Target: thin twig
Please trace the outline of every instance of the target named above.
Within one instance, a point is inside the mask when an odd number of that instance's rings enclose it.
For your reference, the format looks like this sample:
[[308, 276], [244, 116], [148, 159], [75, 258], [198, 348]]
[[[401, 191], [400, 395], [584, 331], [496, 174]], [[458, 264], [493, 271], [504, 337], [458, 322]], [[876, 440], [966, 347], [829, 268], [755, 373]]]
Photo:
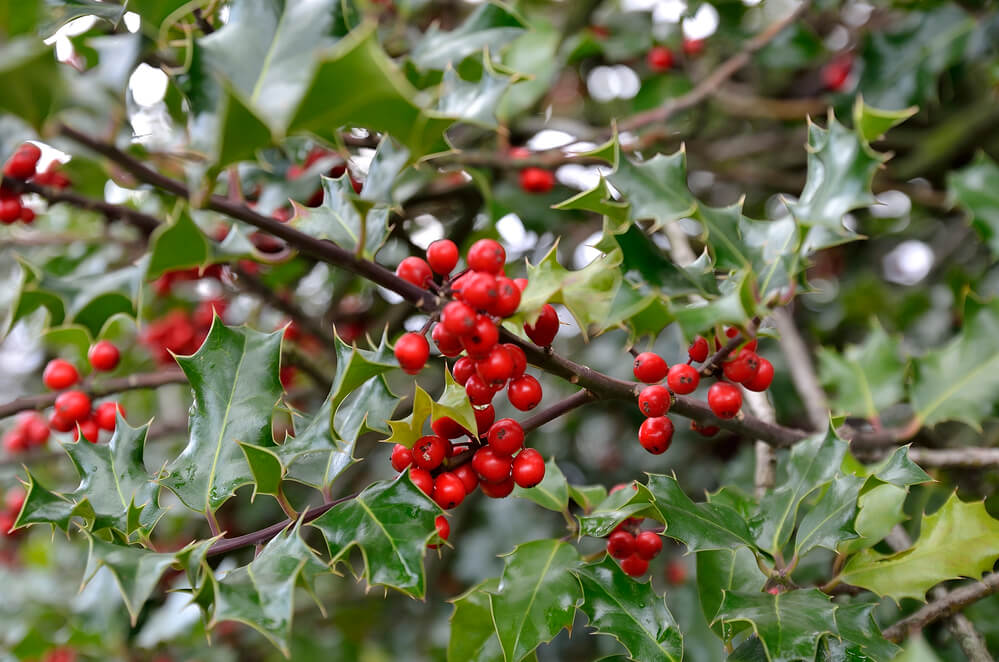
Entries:
[[827, 428], [829, 415], [826, 399], [813, 365], [811, 355], [796, 327], [791, 313], [785, 308], [779, 308], [772, 314], [780, 336], [780, 346], [787, 360], [788, 368], [794, 386], [802, 400], [806, 411], [811, 429], [817, 431]]
[[[705, 361], [700, 371], [702, 376], [709, 376], [714, 373], [716, 369], [735, 349], [749, 341], [743, 333], [739, 333], [728, 339], [725, 344]], [[760, 317], [757, 316], [752, 319], [747, 329], [750, 335], [754, 334], [761, 321]]]
[[122, 205], [117, 205], [93, 198], [81, 195], [71, 191], [66, 191], [40, 186], [32, 182], [27, 182], [4, 178], [3, 187], [22, 193], [34, 193], [46, 200], [49, 204], [66, 203], [81, 209], [97, 212], [108, 218], [121, 220], [132, 225], [147, 235], [152, 233], [160, 224], [159, 220], [152, 216]]
[[891, 641], [899, 642], [911, 633], [916, 631], [931, 623], [958, 612], [966, 606], [991, 595], [999, 589], [999, 573], [990, 573], [980, 580], [949, 591], [945, 597], [933, 600], [918, 610], [883, 631], [883, 636]]
[[[914, 462], [924, 467], [951, 468], [982, 468], [999, 466], [999, 448], [965, 447], [961, 448], [942, 449], [910, 448], [908, 452], [909, 458]], [[894, 448], [867, 448], [861, 447], [853, 450], [858, 460], [874, 462], [883, 459], [892, 452]]]

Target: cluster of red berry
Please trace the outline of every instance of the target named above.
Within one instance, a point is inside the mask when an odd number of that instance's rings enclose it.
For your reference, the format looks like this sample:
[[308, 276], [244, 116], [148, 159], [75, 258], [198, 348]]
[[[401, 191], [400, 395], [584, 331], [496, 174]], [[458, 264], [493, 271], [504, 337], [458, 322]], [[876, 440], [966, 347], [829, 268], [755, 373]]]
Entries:
[[193, 312], [182, 309], [174, 309], [159, 319], [151, 321], [140, 333], [139, 339], [151, 352], [156, 362], [161, 365], [174, 365], [173, 355], [191, 355], [201, 346], [209, 331], [215, 314], [224, 315], [228, 303], [224, 299], [201, 300]]
[[[553, 173], [545, 169], [534, 166], [529, 166], [520, 170], [519, 177], [519, 182], [522, 189], [526, 192], [534, 194], [540, 194], [547, 193], [553, 189], [555, 184], [555, 177]], [[513, 159], [522, 159], [530, 157], [531, 153], [528, 148], [518, 146], [510, 149], [509, 156]]]
[[834, 57], [822, 68], [821, 73], [822, 81], [826, 88], [833, 92], [840, 91], [845, 85], [853, 69], [854, 57], [853, 53], [849, 52], [843, 52]]
[[14, 537], [20, 534], [21, 530], [13, 531], [14, 525], [26, 499], [26, 494], [24, 490], [19, 487], [12, 487], [7, 490], [5, 496], [4, 501], [0, 510], [0, 536]]
[[[663, 545], [661, 537], [657, 532], [650, 530], [641, 530], [642, 518], [630, 517], [619, 524], [607, 538], [607, 552], [614, 558], [620, 561], [621, 568], [628, 575], [634, 577], [643, 576], [648, 569], [649, 562], [661, 553]], [[623, 488], [627, 485], [620, 484], [611, 488], [611, 494]]]
[[[54, 163], [45, 171], [39, 174], [36, 170], [41, 154], [40, 148], [32, 143], [22, 143], [3, 166], [3, 177], [19, 180], [31, 180], [40, 185], [62, 189], [70, 185], [70, 180], [56, 170], [58, 164]], [[31, 208], [24, 205], [20, 195], [10, 188], [0, 185], [0, 223], [11, 224], [20, 221], [28, 225], [35, 220], [35, 213]]]

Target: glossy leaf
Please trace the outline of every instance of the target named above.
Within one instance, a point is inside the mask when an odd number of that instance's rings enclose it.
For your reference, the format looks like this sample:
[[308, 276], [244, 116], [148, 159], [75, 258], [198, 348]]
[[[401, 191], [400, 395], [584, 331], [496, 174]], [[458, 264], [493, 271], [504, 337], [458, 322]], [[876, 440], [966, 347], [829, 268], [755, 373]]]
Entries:
[[456, 65], [467, 56], [480, 52], [485, 48], [494, 52], [523, 33], [524, 20], [502, 5], [489, 2], [481, 5], [457, 28], [448, 32], [442, 31], [435, 25], [430, 27], [411, 51], [410, 58], [421, 69], [444, 69], [449, 65]]
[[742, 623], [734, 623], [714, 622], [725, 591], [752, 592], [762, 591], [767, 579], [757, 564], [755, 556], [751, 549], [745, 546], [739, 546], [727, 549], [702, 550], [696, 554], [697, 572], [697, 589], [702, 613], [716, 635], [727, 641], [747, 626]]
[[579, 608], [588, 616], [590, 627], [595, 629], [596, 633], [614, 637], [627, 649], [631, 659], [639, 661], [668, 660], [677, 662], [682, 659], [683, 650], [682, 635], [662, 596], [656, 595], [652, 588], [651, 581], [639, 582], [625, 574], [611, 557], [605, 556], [603, 560], [583, 566], [574, 571], [583, 589], [583, 601]]
[[943, 581], [964, 576], [977, 578], [992, 568], [999, 555], [999, 522], [988, 515], [982, 502], [962, 502], [953, 493], [946, 503], [933, 515], [924, 515], [920, 530], [920, 536], [909, 549], [891, 554], [883, 554], [868, 548], [852, 557], [846, 564], [841, 575], [843, 581], [898, 600], [905, 597], [922, 600], [929, 589]]
[[861, 477], [846, 475], [837, 478], [826, 485], [824, 492], [815, 504], [805, 514], [798, 526], [795, 542], [795, 553], [800, 557], [817, 547], [835, 550], [841, 541], [856, 538], [853, 523], [857, 513], [859, 493], [865, 481]]
[[141, 608], [152, 595], [165, 572], [178, 561], [175, 553], [158, 553], [142, 548], [109, 543], [97, 537], [87, 535], [90, 548], [84, 585], [90, 580], [101, 566], [108, 568], [114, 576], [119, 588], [126, 608], [134, 626], [138, 618]]
[[512, 496], [528, 499], [546, 509], [558, 512], [564, 511], [568, 508], [569, 492], [569, 487], [564, 475], [552, 456], [545, 464], [545, 474], [542, 482], [531, 488], [523, 488], [519, 486], [515, 486]]
[[914, 106], [900, 110], [887, 110], [870, 106], [865, 103], [862, 96], [858, 96], [853, 109], [853, 119], [855, 128], [863, 139], [870, 142], [880, 139], [892, 128], [904, 122], [918, 112], [918, 107]]
[[441, 510], [409, 480], [408, 473], [403, 473], [396, 480], [375, 482], [355, 497], [335, 506], [311, 523], [325, 536], [333, 564], [348, 562], [347, 556], [355, 546], [360, 551], [364, 565], [363, 575], [369, 584], [386, 586], [400, 590], [414, 597], [423, 597], [425, 590], [425, 574], [423, 563], [427, 543], [436, 533], [434, 521]]
[[320, 239], [328, 239], [353, 252], [357, 251], [358, 245], [363, 244], [363, 256], [369, 259], [382, 247], [388, 235], [388, 209], [384, 207], [371, 208], [370, 203], [363, 201], [355, 194], [349, 176], [345, 174], [337, 179], [322, 177], [323, 202], [318, 208], [309, 208], [293, 202], [296, 214], [291, 224], [301, 231]]
[[447, 662], [494, 662], [504, 660], [503, 655], [491, 617], [489, 593], [496, 591], [499, 585], [499, 578], [492, 578], [479, 583], [461, 595], [451, 600], [454, 607], [450, 619], [450, 636], [447, 651]]
[[210, 255], [209, 243], [203, 233], [194, 222], [185, 209], [169, 225], [163, 224], [155, 230], [150, 239], [150, 258], [147, 266], [146, 279], [152, 280], [169, 271], [203, 266], [208, 262]]
[[746, 521], [737, 511], [722, 504], [708, 502], [694, 503], [681, 489], [675, 477], [656, 474], [649, 474], [648, 487], [655, 500], [654, 506], [658, 509], [666, 523], [665, 535], [683, 542], [691, 552], [714, 549], [727, 549], [744, 545], [755, 548], [752, 534]]
[[605, 537], [621, 522], [630, 517], [660, 517], [659, 513], [653, 505], [654, 497], [647, 487], [640, 483], [635, 482], [610, 494], [590, 511], [583, 515], [579, 516], [580, 534], [600, 538]]
[[598, 504], [605, 500], [607, 496], [607, 489], [601, 485], [593, 485], [581, 486], [569, 484], [567, 489], [569, 497], [587, 514], [591, 513]]
[[190, 438], [183, 452], [166, 466], [160, 483], [175, 493], [187, 507], [200, 512], [214, 512], [241, 486], [253, 482], [253, 477], [238, 442], [268, 448], [273, 446], [271, 427], [272, 412], [282, 393], [278, 372], [283, 331], [266, 334], [244, 327], [227, 327], [217, 317], [204, 343], [194, 355], [176, 358], [194, 390], [194, 403], [190, 417]]
[[841, 540], [837, 547], [838, 551], [845, 554], [854, 553], [873, 546], [885, 538], [895, 526], [906, 519], [903, 507], [908, 492], [904, 488], [889, 484], [878, 484], [859, 496], [857, 503], [857, 514], [854, 525], [858, 538]]
[[835, 621], [839, 634], [843, 640], [859, 646], [865, 655], [875, 662], [887, 662], [894, 659], [899, 651], [899, 647], [884, 638], [881, 633], [881, 629], [876, 622], [872, 613], [876, 604], [843, 604], [836, 606]]
[[495, 73], [489, 60], [485, 59], [481, 77], [475, 81], [465, 81], [451, 68], [445, 70], [439, 93], [438, 112], [461, 121], [489, 128], [497, 128], [496, 110], [500, 100], [509, 89], [513, 81], [510, 76]]
[[898, 340], [888, 335], [879, 324], [875, 324], [863, 344], [847, 346], [842, 353], [826, 347], [818, 348], [820, 378], [830, 397], [830, 403], [836, 412], [873, 419], [884, 409], [901, 401], [904, 396], [904, 364], [901, 358]]
[[636, 163], [624, 158], [620, 158], [616, 171], [609, 176], [610, 183], [621, 192], [622, 196], [631, 206], [632, 217], [637, 220], [651, 219], [659, 226], [689, 216], [695, 211], [697, 203], [687, 186], [686, 153], [680, 150], [671, 155], [658, 154], [646, 161]]
[[726, 591], [715, 620], [726, 623], [737, 622], [747, 622], [759, 638], [771, 662], [792, 662], [803, 659], [814, 660], [821, 637], [837, 632], [834, 617], [835, 607], [829, 597], [815, 589], [805, 590], [795, 590], [774, 595], [764, 592]]
[[949, 192], [959, 205], [969, 213], [972, 226], [987, 244], [994, 255], [999, 255], [999, 166], [983, 152], [980, 152], [972, 163], [962, 169], [949, 172], [947, 181]]
[[392, 433], [384, 442], [389, 443], [398, 443], [411, 448], [415, 441], [424, 435], [424, 427], [428, 417], [433, 420], [443, 417], [450, 417], [468, 430], [477, 430], [473, 410], [464, 388], [455, 382], [449, 371], [445, 371], [445, 390], [438, 400], [434, 401], [418, 384], [414, 385], [414, 399], [412, 411], [405, 419], [387, 421]]
[[538, 645], [552, 640], [562, 629], [571, 627], [577, 606], [583, 598], [580, 583], [573, 573], [581, 564], [579, 554], [572, 545], [556, 540], [538, 540], [520, 545], [504, 558], [504, 569], [497, 587], [489, 596], [492, 618], [504, 657], [505, 662], [518, 662], [536, 649]]
[[[70, 521], [74, 515], [81, 514], [79, 506], [62, 495], [49, 490], [42, 485], [30, 470], [26, 470], [27, 480], [25, 500], [15, 522], [15, 529], [35, 524], [51, 524], [65, 531], [69, 530]], [[84, 503], [83, 510], [87, 509]]]
[[0, 87], [5, 93], [0, 96], [0, 112], [8, 112], [21, 118], [35, 129], [40, 131], [45, 121], [56, 109], [58, 97], [62, 87], [59, 66], [51, 49], [32, 37], [22, 36], [0, 45]]

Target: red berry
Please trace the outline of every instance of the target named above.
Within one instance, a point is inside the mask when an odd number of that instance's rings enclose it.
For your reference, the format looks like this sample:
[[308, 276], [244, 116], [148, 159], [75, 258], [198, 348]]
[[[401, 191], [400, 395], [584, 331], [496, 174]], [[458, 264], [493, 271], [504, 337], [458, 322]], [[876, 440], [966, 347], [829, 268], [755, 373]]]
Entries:
[[759, 365], [759, 360], [757, 355], [747, 348], [743, 348], [734, 358], [723, 363], [723, 372], [726, 378], [734, 382], [742, 383], [751, 380], [755, 375]]
[[472, 358], [481, 359], [486, 357], [496, 345], [499, 339], [499, 332], [493, 321], [485, 315], [477, 315], [473, 330], [469, 333], [461, 337], [463, 347]]
[[532, 324], [525, 324], [524, 329], [529, 338], [537, 345], [545, 347], [550, 345], [556, 336], [559, 328], [559, 321], [557, 313], [553, 306], [549, 304], [545, 304], [537, 320]]
[[21, 216], [22, 206], [19, 198], [11, 198], [9, 199], [0, 199], [0, 223], [7, 224], [11, 224], [17, 222]]
[[511, 159], [522, 159], [530, 157], [531, 153], [527, 147], [523, 146], [514, 146], [509, 149], [508, 154]]
[[521, 291], [514, 281], [504, 276], [496, 277], [497, 296], [489, 312], [495, 316], [503, 318], [513, 315], [517, 310], [519, 306], [521, 298]]
[[476, 321], [476, 314], [473, 308], [461, 302], [454, 301], [446, 304], [442, 310], [441, 317], [441, 322], [448, 332], [457, 336], [463, 336], [470, 333], [474, 330]]
[[701, 424], [696, 421], [692, 420], [690, 425], [690, 429], [705, 437], [712, 437], [720, 431], [720, 428], [716, 426], [706, 425]]
[[78, 422], [78, 427], [74, 432], [74, 440], [79, 442], [81, 434], [88, 441], [95, 444], [98, 442], [100, 430], [96, 422], [92, 418], [88, 418]]
[[[747, 342], [743, 342], [739, 347], [755, 352], [759, 341], [755, 338]], [[732, 339], [741, 334], [741, 331], [736, 327], [726, 327], [725, 334], [728, 339]], [[716, 345], [720, 350], [722, 343], [716, 338]]]
[[499, 274], [502, 270], [506, 260], [506, 252], [500, 243], [492, 239], [482, 239], [475, 242], [469, 249], [467, 256], [468, 267], [475, 271]]
[[663, 46], [655, 46], [647, 53], [647, 61], [650, 68], [654, 71], [659, 72], [669, 70], [673, 64], [673, 56], [671, 51], [667, 48]]
[[666, 564], [666, 579], [669, 584], [674, 585], [680, 585], [685, 583], [687, 578], [687, 571], [686, 566], [681, 560], [673, 559]]
[[124, 418], [125, 413], [121, 405], [115, 402], [104, 402], [97, 407], [93, 418], [99, 428], [112, 432], [115, 430], [117, 412], [120, 412]]
[[660, 385], [651, 385], [644, 388], [639, 395], [638, 400], [639, 408], [646, 417], [657, 417], [664, 416], [669, 410], [671, 403], [671, 395], [667, 387]]
[[424, 288], [433, 280], [433, 274], [431, 268], [424, 259], [414, 256], [410, 256], [401, 261], [396, 270], [396, 275], [400, 278], [410, 283], [419, 287]]
[[525, 375], [510, 382], [507, 388], [507, 396], [511, 404], [516, 408], [522, 411], [529, 411], [533, 409], [541, 402], [543, 395], [542, 388], [537, 379], [530, 375]]
[[79, 378], [79, 374], [76, 368], [70, 363], [62, 359], [53, 359], [46, 366], [43, 372], [43, 381], [46, 387], [52, 390], [61, 390], [72, 386], [78, 382]]
[[467, 381], [471, 376], [476, 374], [476, 368], [475, 361], [468, 357], [462, 357], [457, 360], [453, 367], [452, 374], [456, 382], [462, 386], [466, 385]]
[[490, 404], [495, 394], [495, 390], [493, 389], [476, 374], [470, 377], [465, 384], [465, 389], [470, 401], [474, 405], [481, 406]]
[[442, 417], [432, 421], [431, 426], [435, 434], [446, 439], [456, 439], [466, 434], [465, 429], [450, 417]]
[[507, 350], [513, 362], [513, 369], [510, 376], [511, 379], [515, 379], [521, 376], [525, 373], [527, 365], [526, 353], [518, 346], [512, 343], [507, 343], [502, 346]]
[[738, 388], [732, 384], [725, 382], [717, 382], [710, 387], [707, 397], [708, 404], [716, 416], [723, 419], [730, 419], [736, 416], [741, 408], [742, 402], [742, 395]]
[[41, 150], [35, 145], [31, 143], [23, 143], [6, 163], [3, 170], [3, 175], [11, 178], [24, 180], [32, 177], [35, 173], [37, 163], [41, 155]]
[[416, 374], [423, 368], [429, 357], [429, 343], [423, 335], [414, 332], [410, 332], [403, 335], [397, 342], [394, 349], [395, 357], [404, 371], [409, 374]]
[[644, 352], [637, 355], [634, 360], [633, 372], [635, 377], [639, 380], [646, 383], [656, 383], [661, 381], [666, 377], [668, 370], [668, 366], [666, 362], [663, 358], [652, 352]]
[[20, 216], [20, 221], [25, 224], [31, 224], [35, 220], [36, 216], [35, 212], [30, 208], [22, 205]]
[[676, 364], [670, 367], [667, 377], [667, 386], [675, 393], [683, 395], [694, 392], [698, 388], [700, 377], [699, 372], [694, 368], [687, 364]]
[[49, 420], [49, 427], [53, 430], [60, 432], [67, 432], [72, 431], [75, 427], [75, 421], [57, 411], [54, 410]]
[[516, 278], [512, 280], [514, 283], [521, 292], [522, 294], [528, 286], [528, 278]]
[[491, 309], [498, 297], [497, 278], [490, 273], [482, 272], [471, 272], [470, 276], [462, 282], [462, 298], [467, 304], [477, 309], [487, 311]]
[[397, 472], [401, 472], [412, 465], [413, 459], [412, 450], [401, 444], [395, 444], [391, 456], [391, 465]]
[[429, 497], [433, 493], [434, 480], [429, 471], [416, 467], [411, 467], [409, 470], [410, 481]]
[[91, 402], [89, 397], [81, 391], [68, 391], [59, 395], [56, 399], [54, 405], [55, 411], [61, 415], [75, 422], [80, 421], [88, 417], [91, 409]]
[[464, 484], [460, 478], [451, 472], [443, 472], [435, 478], [432, 498], [444, 510], [452, 509], [459, 505], [464, 499], [466, 495]]
[[433, 326], [432, 335], [435, 344], [442, 355], [449, 357], [454, 357], [459, 355], [463, 350], [460, 338], [448, 331], [443, 324], [439, 323]]
[[745, 387], [751, 391], [760, 392], [764, 391], [771, 385], [774, 375], [774, 369], [772, 363], [768, 360], [758, 356], [758, 368], [756, 373], [752, 379], [744, 383]]
[[466, 494], [471, 494], [479, 484], [478, 476], [470, 463], [465, 463], [456, 468], [451, 472], [461, 480], [466, 490]]
[[502, 388], [512, 375], [514, 368], [514, 362], [504, 345], [495, 345], [486, 357], [476, 363], [477, 374], [489, 385], [494, 388]]
[[539, 452], [533, 449], [528, 448], [520, 452], [514, 459], [512, 467], [512, 476], [516, 484], [523, 488], [530, 488], [536, 486], [543, 480], [545, 473], [545, 463], [543, 458]]
[[418, 467], [430, 471], [436, 469], [442, 462], [447, 455], [450, 442], [446, 439], [437, 435], [427, 435], [417, 440], [413, 447], [412, 451], [413, 463]]
[[645, 574], [648, 569], [648, 561], [635, 554], [621, 561], [621, 567], [624, 572], [630, 576], [635, 577], [639, 577]]
[[495, 408], [490, 404], [483, 406], [474, 408], [474, 413], [476, 421], [477, 432], [480, 436], [488, 433], [495, 421]]
[[709, 348], [707, 340], [701, 336], [697, 336], [688, 350], [688, 355], [690, 359], [696, 362], [702, 362], [706, 360], [709, 352]]
[[473, 456], [472, 461], [473, 468], [482, 480], [489, 483], [499, 483], [509, 477], [513, 460], [508, 456], [501, 455], [487, 445], [477, 450]]
[[17, 428], [13, 428], [6, 433], [3, 438], [3, 444], [5, 451], [11, 454], [16, 454], [27, 450], [29, 446], [29, 442], [26, 432]]
[[[442, 541], [448, 540], [450, 533], [450, 527], [448, 519], [444, 515], [440, 515], [435, 518], [435, 526], [438, 539]], [[438, 549], [439, 544], [432, 543], [427, 546], [432, 549]]]
[[5, 495], [4, 504], [7, 511], [17, 515], [22, 509], [27, 496], [24, 490], [18, 487], [15, 487], [8, 489]]
[[849, 77], [852, 68], [853, 60], [853, 55], [849, 53], [844, 53], [836, 57], [824, 66], [821, 73], [823, 82], [827, 89], [835, 92], [841, 90]]
[[525, 192], [532, 193], [546, 193], [552, 190], [555, 184], [555, 177], [550, 171], [536, 167], [527, 167], [520, 172], [519, 179], [521, 187]]
[[515, 485], [514, 481], [512, 477], [509, 477], [497, 483], [484, 482], [480, 483], [481, 491], [489, 497], [497, 499], [506, 497], [512, 492]]
[[524, 430], [518, 422], [509, 418], [506, 418], [496, 421], [489, 431], [488, 438], [489, 447], [497, 453], [501, 455], [512, 455], [522, 448], [525, 435]]
[[38, 412], [30, 412], [21, 418], [19, 425], [20, 429], [26, 434], [29, 444], [35, 446], [44, 445], [48, 439], [50, 434], [49, 428]]
[[684, 39], [683, 44], [683, 49], [685, 54], [692, 57], [698, 55], [703, 52], [706, 43], [704, 39]]
[[674, 431], [674, 427], [671, 420], [665, 416], [653, 418], [647, 418], [640, 427], [638, 438], [641, 445], [649, 452], [655, 455], [663, 454], [670, 447], [672, 438]]
[[446, 239], [441, 239], [433, 242], [429, 245], [426, 252], [427, 262], [433, 271], [439, 275], [446, 276], [452, 271], [457, 264], [459, 257], [459, 249], [453, 241]]
[[109, 341], [105, 340], [101, 340], [93, 345], [88, 352], [88, 358], [94, 370], [99, 371], [106, 372], [114, 370], [120, 359], [120, 355], [119, 351], [115, 345]]
[[642, 531], [635, 537], [635, 553], [640, 557], [646, 560], [651, 560], [659, 554], [663, 545], [661, 537], [653, 531]]
[[635, 553], [635, 547], [636, 539], [631, 533], [621, 530], [617, 530], [610, 534], [607, 543], [607, 552], [613, 557], [617, 559], [626, 559]]

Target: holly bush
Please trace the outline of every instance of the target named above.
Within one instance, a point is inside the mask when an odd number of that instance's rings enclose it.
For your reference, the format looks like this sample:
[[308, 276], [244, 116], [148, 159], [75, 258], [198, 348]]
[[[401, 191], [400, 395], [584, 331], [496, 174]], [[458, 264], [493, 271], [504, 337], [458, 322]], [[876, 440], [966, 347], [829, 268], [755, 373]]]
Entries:
[[0, 657], [4, 660], [553, 660], [988, 660], [999, 647], [998, 503], [999, 414], [999, 15], [991, 2], [671, 2], [651, 0], [468, 2], [417, 0], [0, 0], [0, 267], [3, 271]]

